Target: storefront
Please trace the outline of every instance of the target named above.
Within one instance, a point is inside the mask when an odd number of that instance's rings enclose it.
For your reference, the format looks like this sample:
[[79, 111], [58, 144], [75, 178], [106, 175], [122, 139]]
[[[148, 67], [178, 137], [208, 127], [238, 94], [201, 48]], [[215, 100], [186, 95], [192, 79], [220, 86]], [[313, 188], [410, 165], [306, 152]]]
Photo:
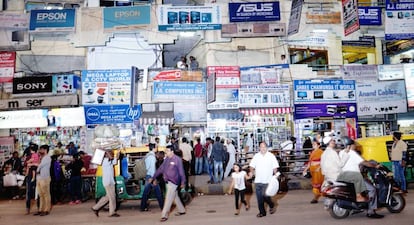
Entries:
[[355, 87], [355, 80], [294, 80], [294, 103], [295, 135], [297, 139], [297, 145], [302, 146], [303, 141], [306, 136], [314, 136], [318, 134], [323, 136], [334, 135], [337, 140], [340, 140], [341, 136], [348, 136], [354, 139], [357, 137], [357, 111]]

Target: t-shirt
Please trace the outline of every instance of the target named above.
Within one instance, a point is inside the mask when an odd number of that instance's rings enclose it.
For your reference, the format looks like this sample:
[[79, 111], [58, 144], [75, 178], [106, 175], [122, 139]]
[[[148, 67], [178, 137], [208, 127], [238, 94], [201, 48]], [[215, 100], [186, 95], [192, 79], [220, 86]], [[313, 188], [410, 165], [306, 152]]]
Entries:
[[407, 151], [407, 145], [404, 141], [400, 140], [393, 144], [391, 152], [391, 161], [398, 161], [402, 160], [404, 150], [405, 151]]
[[364, 160], [358, 153], [353, 150], [350, 150], [347, 154], [344, 150], [339, 153], [339, 156], [341, 160], [344, 164], [343, 168], [342, 166], [342, 171], [345, 172], [347, 171], [352, 172], [360, 172], [359, 165], [360, 163], [364, 161]]
[[255, 178], [254, 182], [257, 183], [268, 184], [271, 179], [273, 175], [273, 172], [275, 168], [279, 168], [279, 164], [276, 158], [272, 153], [268, 152], [267, 151], [264, 155], [260, 152], [259, 152], [254, 155], [254, 156], [249, 165], [251, 167], [255, 168]]
[[238, 172], [233, 172], [231, 175], [234, 181], [234, 188], [240, 190], [244, 190], [246, 188], [245, 183], [245, 179], [246, 173], [245, 171], [242, 171]]

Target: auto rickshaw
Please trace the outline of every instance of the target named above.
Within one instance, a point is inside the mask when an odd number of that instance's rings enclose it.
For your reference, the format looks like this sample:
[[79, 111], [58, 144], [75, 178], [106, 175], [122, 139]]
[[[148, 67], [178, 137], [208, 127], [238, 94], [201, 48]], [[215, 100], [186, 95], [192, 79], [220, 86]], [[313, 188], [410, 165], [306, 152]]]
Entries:
[[[361, 151], [362, 157], [367, 160], [374, 160], [382, 164], [390, 169], [392, 168], [392, 164], [389, 159], [390, 159], [389, 155], [393, 142], [392, 135], [383, 136], [362, 138], [356, 140], [357, 149]], [[408, 134], [402, 134], [402, 140], [406, 142], [408, 146], [407, 153], [407, 160], [405, 170], [407, 184], [409, 182], [414, 182], [414, 135]]]
[[[118, 163], [116, 164], [114, 169], [115, 177], [115, 188], [117, 196], [117, 207], [118, 209], [122, 201], [127, 200], [141, 200], [144, 191], [145, 185], [144, 179], [137, 179], [134, 175], [133, 168], [135, 165], [135, 160], [139, 159], [145, 156], [148, 151], [148, 147], [136, 147], [132, 148], [128, 148], [119, 151], [128, 159], [128, 170], [126, 174], [125, 168], [121, 166], [122, 164], [121, 159], [118, 159]], [[98, 166], [96, 173], [95, 194], [95, 200], [98, 201], [102, 197], [106, 195], [105, 189], [102, 184], [102, 167]], [[193, 196], [191, 194], [195, 188], [191, 187], [189, 191], [181, 190], [181, 198], [184, 204], [188, 204], [192, 199]], [[127, 173], [131, 174], [128, 178], [125, 177]], [[155, 196], [150, 196], [150, 199], [155, 199]], [[161, 147], [158, 151], [164, 151]]]

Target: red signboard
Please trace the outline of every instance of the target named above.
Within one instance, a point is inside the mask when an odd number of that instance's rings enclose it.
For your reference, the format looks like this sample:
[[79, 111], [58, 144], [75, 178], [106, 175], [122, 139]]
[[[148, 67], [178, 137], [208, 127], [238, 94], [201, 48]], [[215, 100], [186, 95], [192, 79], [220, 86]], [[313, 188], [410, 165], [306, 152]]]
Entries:
[[7, 82], [11, 83], [13, 80], [14, 72], [15, 70], [16, 54], [15, 52], [0, 52], [0, 83], [4, 83]]

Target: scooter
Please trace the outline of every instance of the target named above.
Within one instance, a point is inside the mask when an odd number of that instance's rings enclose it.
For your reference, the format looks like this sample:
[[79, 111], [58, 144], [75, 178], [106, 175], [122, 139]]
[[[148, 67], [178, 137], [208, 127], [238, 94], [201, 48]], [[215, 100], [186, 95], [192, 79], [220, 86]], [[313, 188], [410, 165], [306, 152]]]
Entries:
[[[363, 202], [357, 202], [357, 196], [356, 196], [354, 184], [341, 181], [329, 181], [321, 188], [322, 195], [328, 198], [326, 205], [331, 216], [336, 219], [342, 219], [347, 217], [350, 215], [360, 213], [366, 211], [369, 205], [369, 201]], [[382, 207], [386, 207], [390, 213], [400, 213], [405, 208], [406, 202], [402, 192], [396, 184], [390, 171], [385, 167], [381, 166], [379, 169], [371, 168], [365, 168], [366, 171], [362, 171], [370, 174], [375, 185], [378, 201], [378, 208]]]

